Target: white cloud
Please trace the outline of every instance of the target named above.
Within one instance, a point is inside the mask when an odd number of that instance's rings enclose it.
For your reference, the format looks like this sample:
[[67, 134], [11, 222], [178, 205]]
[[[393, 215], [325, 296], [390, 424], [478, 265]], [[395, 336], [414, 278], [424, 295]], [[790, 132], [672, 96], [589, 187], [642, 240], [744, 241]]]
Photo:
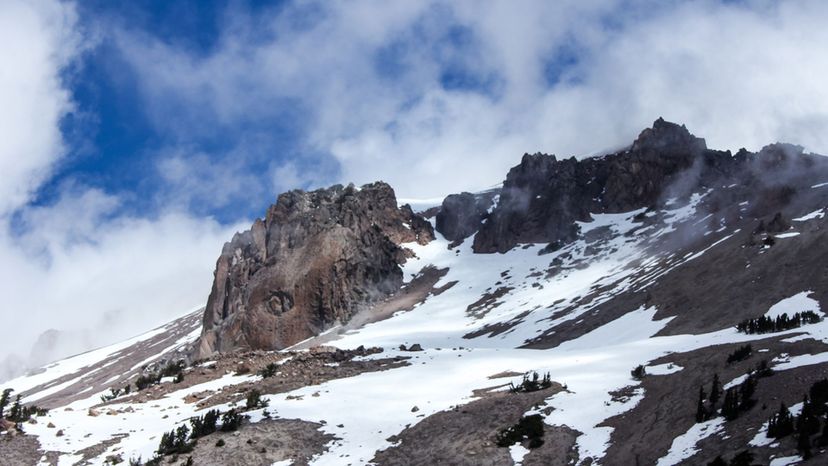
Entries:
[[80, 37], [76, 31], [77, 16], [72, 5], [51, 1], [25, 1], [10, 0], [0, 2], [0, 99], [3, 108], [0, 115], [0, 215], [6, 214], [27, 202], [33, 192], [48, 175], [62, 148], [62, 141], [58, 124], [60, 119], [71, 107], [69, 95], [60, 82], [60, 70], [80, 52]]
[[156, 167], [163, 184], [154, 195], [165, 208], [175, 207], [185, 211], [209, 211], [226, 207], [236, 202], [244, 202], [250, 199], [265, 199], [270, 193], [259, 189], [258, 174], [247, 171], [243, 154], [236, 151], [230, 151], [221, 158], [212, 158], [201, 152], [184, 148], [176, 148], [165, 152], [159, 156]]
[[[62, 187], [56, 201], [49, 205], [31, 205], [32, 196], [66, 155], [59, 125], [62, 118], [74, 108], [61, 76], [89, 44], [80, 31], [72, 2], [7, 0], [0, 2], [0, 185], [0, 294], [3, 298], [0, 315], [5, 330], [0, 341], [0, 380], [28, 364], [116, 341], [163, 323], [205, 302], [210, 289], [213, 267], [222, 245], [241, 225], [224, 226], [209, 218], [196, 218], [172, 205], [163, 205], [157, 215], [147, 218], [124, 214], [120, 197], [70, 182]], [[39, 334], [53, 327], [74, 338], [45, 354], [29, 355], [29, 349]], [[178, 172], [179, 182], [192, 187], [186, 173]]]
[[[21, 236], [0, 235], [0, 283], [3, 288], [4, 304], [0, 311], [0, 322], [14, 322], [15, 331], [4, 334], [0, 356], [13, 352], [25, 356], [37, 336], [51, 327], [74, 335], [86, 334], [83, 343], [68, 342], [75, 351], [117, 341], [166, 322], [205, 303], [210, 287], [214, 265], [222, 244], [243, 225], [223, 226], [210, 219], [197, 219], [183, 213], [168, 212], [152, 219], [122, 216], [107, 218], [118, 204], [118, 200], [95, 190], [84, 190], [65, 194], [55, 206], [27, 210], [25, 214], [26, 232]], [[55, 355], [64, 355], [59, 348]]]
[[[121, 46], [144, 80], [146, 96], [167, 122], [169, 112], [209, 111], [220, 124], [227, 125], [291, 104], [309, 110], [314, 118], [305, 141], [309, 152], [329, 151], [342, 165], [340, 182], [386, 179], [404, 196], [427, 196], [497, 184], [524, 151], [548, 151], [564, 156], [584, 154], [630, 142], [640, 130], [660, 116], [684, 123], [715, 147], [756, 149], [769, 142], [787, 139], [828, 154], [828, 92], [822, 82], [828, 68], [828, 56], [824, 52], [828, 6], [820, 1], [784, 2], [623, 2], [597, 1], [525, 2], [517, 9], [512, 2], [403, 2], [377, 7], [375, 2], [317, 3], [320, 19], [297, 29], [291, 21], [314, 2], [300, 2], [278, 17], [257, 18], [255, 35], [243, 17], [232, 20], [215, 52], [197, 57], [163, 43], [127, 33], [120, 35]], [[492, 72], [497, 79], [494, 95], [444, 89], [439, 82], [445, 62], [459, 63], [482, 76]], [[543, 75], [553, 53], [566, 47], [574, 48], [580, 61], [563, 72], [562, 81], [550, 87]], [[400, 43], [398, 60], [402, 73], [390, 79], [377, 71], [376, 53], [395, 41]], [[468, 29], [471, 45], [455, 51], [442, 40], [456, 25]], [[186, 131], [195, 124], [184, 118], [178, 129]]]

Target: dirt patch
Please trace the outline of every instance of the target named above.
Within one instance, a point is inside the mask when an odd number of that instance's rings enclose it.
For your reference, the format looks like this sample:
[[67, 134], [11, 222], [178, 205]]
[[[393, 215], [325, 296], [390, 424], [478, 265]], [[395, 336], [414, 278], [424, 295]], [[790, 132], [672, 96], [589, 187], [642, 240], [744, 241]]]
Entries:
[[[270, 363], [279, 365], [275, 375], [266, 378], [256, 377], [250, 381], [230, 386], [220, 391], [211, 390], [194, 393], [186, 398], [187, 403], [196, 403], [199, 409], [225, 403], [241, 402], [250, 390], [256, 389], [263, 394], [272, 394], [288, 392], [305, 386], [318, 384], [335, 379], [355, 376], [364, 373], [391, 369], [407, 365], [407, 358], [400, 356], [390, 358], [355, 360], [358, 356], [366, 356], [379, 353], [383, 350], [376, 348], [344, 350], [331, 347], [316, 347], [306, 351], [273, 352], [257, 351], [238, 354], [222, 355], [213, 360], [189, 369], [185, 373], [184, 381], [178, 384], [166, 383], [152, 386], [146, 389], [128, 396], [118, 398], [110, 403], [120, 403], [126, 401], [134, 403], [150, 402], [161, 398], [172, 392], [214, 380], [229, 374], [256, 374]], [[105, 412], [106, 403], [95, 407], [100, 411]]]
[[[388, 440], [399, 443], [376, 454], [372, 461], [380, 465], [449, 465], [488, 466], [513, 464], [508, 448], [498, 447], [495, 443], [495, 437], [499, 431], [514, 424], [530, 409], [543, 404], [545, 400], [561, 390], [561, 385], [555, 384], [548, 389], [530, 393], [489, 392], [483, 398], [449, 410], [436, 413], [407, 428]], [[571, 430], [546, 426], [543, 445], [527, 455], [525, 465], [568, 465], [567, 457], [574, 447], [576, 434]]]
[[[269, 466], [279, 461], [290, 460], [293, 466], [306, 466], [312, 457], [325, 451], [325, 445], [336, 438], [319, 430], [320, 424], [305, 421], [280, 419], [276, 420], [264, 420], [251, 424], [245, 424], [240, 430], [230, 433], [218, 432], [198, 439], [194, 452], [184, 455], [179, 455], [177, 460], [173, 460], [171, 464], [181, 465], [186, 464], [188, 457], [192, 457], [194, 464], [200, 466]], [[163, 464], [170, 464], [166, 460]], [[223, 442], [222, 446], [216, 445]]]
[[79, 466], [92, 464], [90, 460], [99, 456], [110, 447], [120, 442], [122, 438], [127, 437], [127, 434], [118, 434], [107, 440], [87, 448], [78, 451], [75, 453], [82, 456], [82, 460], [73, 464]]
[[331, 353], [304, 353], [299, 355], [283, 364], [280, 369], [274, 376], [234, 385], [232, 390], [212, 391], [201, 394], [197, 393], [193, 395], [192, 400], [198, 400], [197, 405], [199, 409], [230, 402], [231, 403], [243, 401], [249, 391], [254, 389], [258, 390], [263, 394], [273, 394], [289, 392], [305, 386], [319, 384], [330, 380], [355, 376], [363, 373], [380, 371], [392, 369], [408, 365], [407, 358], [398, 356], [391, 358], [375, 359], [356, 361], [349, 359], [340, 359], [336, 356], [339, 352]]
[[[12, 466], [36, 466], [43, 455], [38, 441], [35, 436], [4, 433], [0, 438], [0, 464]], [[47, 455], [47, 464], [56, 465], [58, 460], [55, 454]]]

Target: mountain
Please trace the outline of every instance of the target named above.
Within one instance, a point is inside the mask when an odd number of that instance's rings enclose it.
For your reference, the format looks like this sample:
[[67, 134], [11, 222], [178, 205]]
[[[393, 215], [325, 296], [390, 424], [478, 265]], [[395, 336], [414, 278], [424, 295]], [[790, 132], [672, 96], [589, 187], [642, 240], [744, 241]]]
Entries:
[[526, 153], [497, 189], [476, 193], [457, 193], [419, 212], [398, 203], [391, 185], [380, 183], [284, 193], [263, 217], [223, 246], [205, 308], [131, 340], [61, 361], [1, 386], [22, 394], [22, 406], [13, 417], [7, 404], [0, 447], [8, 464], [112, 464], [141, 459], [146, 463], [214, 465], [439, 464], [474, 465], [823, 464], [828, 457], [828, 326], [822, 310], [828, 303], [828, 242], [825, 216], [828, 198], [828, 159], [788, 144], [771, 144], [756, 153], [713, 150], [682, 126], [660, 119], [619, 152], [583, 159]]

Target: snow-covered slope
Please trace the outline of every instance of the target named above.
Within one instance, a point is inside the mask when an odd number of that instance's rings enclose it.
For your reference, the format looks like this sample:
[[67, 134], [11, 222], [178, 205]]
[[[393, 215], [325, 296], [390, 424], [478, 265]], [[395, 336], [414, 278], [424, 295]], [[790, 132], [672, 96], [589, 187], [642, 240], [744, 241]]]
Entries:
[[[602, 464], [624, 464], [624, 454], [611, 455], [617, 431], [630, 429], [623, 420], [648, 398], [650, 386], [685, 373], [690, 394], [698, 391], [699, 369], [695, 360], [680, 356], [721, 346], [750, 342], [758, 353], [766, 351], [779, 374], [806, 366], [822, 368], [828, 359], [828, 320], [769, 335], [746, 335], [731, 327], [699, 333], [664, 332], [674, 317], [660, 315], [657, 302], [617, 309], [617, 318], [591, 324], [590, 330], [547, 346], [542, 343], [559, 329], [596, 319], [596, 310], [616, 301], [622, 307], [625, 295], [652, 287], [663, 278], [693, 261], [701, 262], [721, 248], [744, 247], [740, 223], [698, 227], [704, 217], [696, 212], [705, 192], [663, 210], [594, 215], [592, 221], [581, 224], [581, 238], [552, 253], [540, 254], [543, 245], [523, 245], [503, 254], [473, 254], [470, 239], [453, 248], [441, 237], [426, 245], [408, 244], [416, 255], [403, 266], [407, 281], [429, 266], [447, 270], [427, 297], [410, 309], [356, 329], [333, 329], [326, 337], [327, 345], [348, 349], [379, 347], [381, 352], [352, 357], [348, 363], [395, 360], [403, 362], [385, 370], [370, 370], [353, 375], [337, 374], [287, 390], [263, 390], [270, 407], [249, 409], [249, 426], [273, 421], [265, 419], [264, 410], [276, 419], [294, 419], [316, 424], [327, 440], [312, 454], [267, 459], [274, 464], [367, 464], [413, 440], [405, 433], [428, 418], [503, 392], [509, 382], [520, 383], [522, 374], [532, 371], [550, 374], [557, 387], [524, 412], [541, 414], [547, 427], [565, 426], [575, 438], [569, 454], [581, 464], [589, 458]], [[23, 401], [52, 408], [24, 429], [39, 442], [41, 464], [104, 464], [108, 459], [152, 458], [162, 434], [211, 409], [228, 410], [244, 402], [223, 399], [205, 406], [197, 393], [242, 393], [263, 380], [261, 376], [226, 365], [246, 361], [255, 369], [274, 357], [281, 363], [308, 350], [270, 354], [263, 352], [199, 363], [185, 371], [185, 379], [197, 379], [183, 388], [167, 380], [156, 387], [102, 404], [101, 397], [109, 387], [121, 387], [154, 360], [170, 360], [199, 334], [198, 313], [119, 345], [87, 353], [50, 365], [41, 372], [2, 385], [24, 394]], [[673, 423], [684, 429], [667, 439], [667, 448], [642, 449], [637, 454], [663, 465], [692, 460], [706, 440], [731, 436], [721, 416], [696, 425], [692, 412], [675, 414], [690, 421]], [[820, 312], [820, 294], [803, 287], [761, 311], [771, 316], [807, 310]], [[544, 450], [520, 448], [506, 449], [504, 463], [543, 464]], [[820, 215], [803, 215], [790, 232], [814, 232], [823, 227]], [[780, 350], [809, 338], [820, 350], [814, 354]], [[762, 445], [769, 457], [793, 456], [778, 443]], [[679, 247], [664, 247], [692, 228], [697, 234]], [[641, 381], [631, 377], [631, 368], [642, 363], [648, 375]], [[781, 247], [798, 237], [779, 235]], [[417, 343], [423, 351], [401, 350]], [[554, 434], [548, 434], [547, 444], [556, 444]], [[515, 422], [504, 418], [503, 428]]]
[[[264, 218], [224, 246], [207, 307], [129, 341], [61, 361], [0, 386], [13, 390], [0, 431], [1, 459], [10, 464], [85, 464], [312, 465], [369, 464], [544, 465], [721, 464], [787, 464], [824, 461], [828, 427], [828, 322], [822, 317], [828, 303], [827, 160], [785, 144], [770, 145], [757, 154], [713, 151], [685, 128], [659, 119], [622, 152], [580, 161], [527, 153], [498, 189], [453, 195], [442, 202], [414, 202], [424, 213], [399, 205], [391, 187], [384, 183], [285, 193]], [[35, 404], [50, 411], [29, 413]]]

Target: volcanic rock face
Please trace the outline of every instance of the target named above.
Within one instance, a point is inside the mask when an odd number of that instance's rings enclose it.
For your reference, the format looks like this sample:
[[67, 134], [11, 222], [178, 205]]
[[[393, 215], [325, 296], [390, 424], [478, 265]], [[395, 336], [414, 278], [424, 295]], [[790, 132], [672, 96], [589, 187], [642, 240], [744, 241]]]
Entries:
[[465, 192], [450, 195], [445, 198], [436, 216], [436, 229], [447, 239], [451, 241], [460, 241], [474, 234], [479, 228], [484, 219], [488, 216], [488, 208], [491, 203], [491, 196], [477, 196], [471, 193]]
[[[204, 316], [204, 328], [197, 352], [199, 356], [239, 349], [281, 349], [318, 334], [338, 322], [345, 323], [359, 311], [398, 290], [403, 281], [399, 265], [405, 261], [407, 252], [400, 244], [416, 241], [424, 244], [435, 237], [430, 223], [406, 206], [398, 209], [393, 190], [382, 182], [358, 188], [337, 186], [313, 192], [294, 191], [281, 195], [264, 220], [257, 220], [249, 231], [237, 235], [224, 248], [216, 267], [215, 279]], [[490, 209], [497, 191], [448, 195], [436, 215], [437, 229], [454, 244], [474, 234], [473, 250], [478, 253], [506, 252], [520, 243], [548, 243], [546, 251], [554, 250], [579, 238], [579, 223], [591, 221], [591, 214], [627, 212], [642, 208], [660, 209], [677, 198], [684, 201], [693, 193], [711, 192], [704, 200], [707, 213], [726, 212], [731, 216], [771, 217], [799, 198], [817, 195], [800, 189], [811, 180], [819, 184], [828, 170], [824, 157], [804, 153], [801, 147], [774, 143], [756, 154], [742, 150], [735, 154], [707, 149], [704, 140], [693, 136], [685, 127], [658, 119], [651, 128], [645, 129], [629, 148], [613, 154], [583, 159], [560, 159], [545, 154], [524, 155], [520, 163], [509, 171], [494, 208]], [[782, 232], [788, 225], [779, 218], [759, 227]], [[748, 213], [731, 208], [752, 199]]]
[[609, 213], [626, 211], [655, 203], [666, 187], [674, 182], [676, 175], [691, 168], [706, 150], [705, 141], [692, 135], [684, 127], [658, 119], [651, 128], [644, 130], [629, 149], [612, 155], [578, 160], [574, 158], [559, 160], [554, 156], [542, 154], [524, 155], [520, 164], [510, 170], [504, 183], [498, 205], [475, 237], [474, 252], [505, 252], [519, 243], [549, 242], [554, 245], [569, 242], [577, 236], [578, 230], [575, 221], [590, 221], [589, 213]]
[[264, 220], [257, 220], [250, 230], [237, 234], [225, 245], [217, 262], [214, 282], [204, 314], [203, 331], [195, 357], [239, 349], [281, 349], [317, 334], [338, 322], [344, 322], [361, 309], [397, 290], [403, 281], [399, 265], [405, 261], [407, 252], [400, 244], [414, 241], [424, 244], [434, 239], [431, 224], [413, 213], [408, 205], [398, 209], [393, 189], [385, 183], [374, 183], [361, 188], [336, 186], [312, 192], [293, 191], [280, 195], [276, 204], [270, 207]]
[[652, 127], [644, 130], [629, 148], [613, 154], [579, 160], [572, 158], [559, 160], [554, 156], [542, 154], [524, 155], [520, 164], [510, 170], [504, 183], [498, 204], [480, 228], [474, 240], [474, 251], [483, 253], [504, 252], [521, 243], [549, 242], [549, 249], [554, 249], [575, 239], [579, 233], [576, 221], [590, 221], [590, 213], [621, 213], [645, 207], [652, 208], [662, 206], [672, 198], [682, 199], [703, 187], [735, 185], [739, 188], [726, 192], [718, 192], [708, 200], [712, 208], [722, 208], [737, 198], [757, 198], [750, 214], [757, 217], [773, 214], [791, 202], [797, 192], [787, 181], [815, 175], [826, 166], [822, 156], [803, 153], [802, 147], [784, 144], [771, 144], [755, 154], [742, 150], [735, 154], [707, 149], [704, 140], [691, 135], [685, 127], [659, 119]]

